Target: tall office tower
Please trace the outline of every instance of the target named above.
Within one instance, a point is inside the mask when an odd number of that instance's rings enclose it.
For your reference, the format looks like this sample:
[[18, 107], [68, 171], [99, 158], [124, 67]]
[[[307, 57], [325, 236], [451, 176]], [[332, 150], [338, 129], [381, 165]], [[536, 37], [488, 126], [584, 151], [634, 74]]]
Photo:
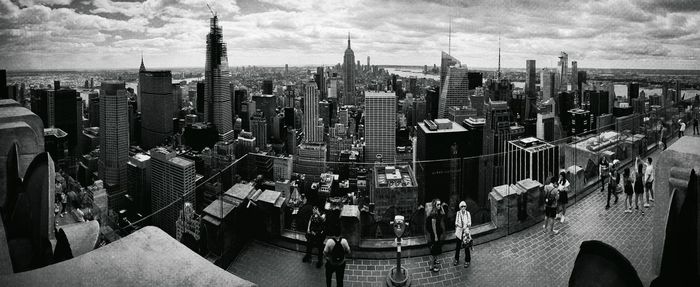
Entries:
[[[577, 84], [577, 90], [579, 91], [583, 91], [584, 89], [583, 83], [587, 83], [587, 72], [585, 71], [578, 71], [576, 86]], [[579, 93], [579, 97], [578, 100], [579, 106], [582, 102], [582, 93]]]
[[[255, 109], [249, 110], [251, 117], [257, 110], [261, 110], [267, 122], [271, 124], [273, 119], [276, 114], [277, 100], [275, 96], [271, 94], [264, 94], [260, 95], [256, 95], [252, 97], [255, 103]], [[267, 137], [271, 137], [271, 132], [269, 129]], [[259, 136], [255, 135], [259, 140], [260, 140]]]
[[0, 99], [8, 99], [7, 86], [6, 74], [6, 70], [2, 69], [0, 69]]
[[328, 91], [328, 98], [335, 101], [338, 97], [338, 92], [339, 80], [337, 77], [333, 77], [329, 80]]
[[114, 210], [120, 210], [124, 208], [125, 202], [124, 194], [127, 190], [127, 166], [129, 155], [129, 124], [127, 120], [128, 116], [128, 106], [125, 82], [121, 81], [105, 81], [101, 83], [100, 92], [100, 129], [99, 134], [100, 144], [98, 166], [98, 170], [99, 178], [102, 179], [107, 189], [110, 199], [109, 206], [114, 208]]
[[609, 104], [609, 92], [601, 90], [596, 91], [586, 90], [588, 91], [583, 91], [585, 99], [588, 99], [589, 103], [589, 109], [592, 114], [597, 117], [605, 114], [612, 113], [612, 108]]
[[319, 119], [322, 119], [324, 128], [325, 127], [329, 127], [333, 125], [335, 123], [331, 123], [331, 120], [335, 120], [331, 115], [331, 103], [325, 100], [323, 100], [318, 103], [319, 113]]
[[344, 86], [343, 91], [343, 99], [342, 101], [343, 105], [356, 105], [355, 86], [355, 59], [353, 50], [351, 49], [350, 36], [348, 33], [348, 45], [344, 55], [343, 74], [343, 82]]
[[129, 158], [127, 166], [128, 186], [128, 192], [131, 198], [134, 202], [132, 211], [139, 213], [143, 216], [150, 215], [151, 213], [151, 173], [151, 167], [150, 169], [151, 157], [148, 155], [143, 153], [139, 153]]
[[473, 90], [477, 88], [478, 87], [482, 87], [483, 85], [483, 74], [480, 72], [468, 72], [467, 76], [468, 80], [468, 88], [469, 90]]
[[492, 187], [505, 184], [505, 157], [503, 153], [506, 149], [507, 141], [518, 138], [525, 130], [520, 126], [511, 126], [511, 121], [510, 112], [506, 101], [490, 101], [485, 104], [486, 121], [484, 129], [483, 146], [483, 155], [494, 155], [492, 156], [484, 156], [481, 160], [483, 164], [479, 164], [485, 168], [484, 189], [490, 191]]
[[572, 61], [572, 65], [571, 72], [570, 81], [569, 81], [572, 87], [572, 90], [576, 91], [580, 90], [578, 88], [578, 76], [577, 61]]
[[241, 113], [242, 109], [242, 103], [246, 101], [248, 96], [248, 90], [244, 88], [239, 88], [241, 89], [236, 89], [234, 92], [233, 107], [233, 111], [234, 115], [238, 115]]
[[390, 164], [395, 161], [396, 149], [396, 97], [393, 93], [370, 92], [366, 92], [365, 97], [365, 137], [366, 149], [365, 157], [367, 161], [372, 162], [379, 161]]
[[96, 92], [90, 92], [88, 95], [88, 111], [89, 127], [99, 127], [99, 94]]
[[273, 81], [269, 79], [265, 79], [267, 80], [263, 80], [262, 85], [262, 94], [267, 95], [272, 95], [273, 93]]
[[67, 133], [67, 144], [71, 154], [77, 155], [80, 151], [79, 147], [82, 133], [82, 100], [76, 90], [66, 88], [58, 90], [36, 89], [31, 90], [32, 99], [31, 110], [42, 119], [45, 128], [57, 128], [62, 130]]
[[439, 94], [440, 88], [435, 86], [426, 89], [426, 113], [425, 118], [432, 120], [439, 118]]
[[593, 117], [590, 111], [579, 109], [572, 109], [568, 111], [569, 115], [569, 119], [570, 123], [567, 128], [568, 136], [581, 135], [589, 132], [590, 131], [595, 130], [595, 126], [593, 124]]
[[464, 185], [462, 170], [459, 165], [453, 166], [455, 161], [459, 162], [467, 152], [467, 130], [459, 124], [447, 119], [437, 119], [434, 121], [428, 120], [418, 123], [416, 149], [416, 172], [418, 179], [421, 183], [419, 198], [420, 202], [425, 202], [437, 197], [448, 203], [453, 196], [462, 199], [468, 197], [463, 192], [467, 190]]
[[251, 127], [251, 131], [253, 135], [257, 140], [256, 146], [263, 152], [267, 143], [267, 122], [264, 116], [262, 110], [258, 109], [251, 118], [250, 123]]
[[566, 90], [567, 85], [568, 73], [568, 54], [562, 51], [559, 57], [558, 67], [557, 74], [556, 83], [557, 81], [556, 89], [559, 90]]
[[311, 81], [306, 85], [305, 92], [304, 103], [303, 124], [302, 128], [305, 135], [305, 142], [315, 143], [319, 142], [323, 142], [323, 132], [319, 133], [317, 128], [319, 116], [319, 94], [315, 82]]
[[526, 67], [525, 88], [525, 92], [528, 97], [532, 97], [536, 95], [536, 61], [534, 60], [526, 60]]
[[484, 87], [484, 102], [493, 101], [504, 101], [510, 103], [513, 96], [513, 84], [509, 80], [505, 78], [497, 79], [492, 79], [487, 80]]
[[151, 162], [151, 211], [161, 211], [154, 214], [152, 223], [160, 228], [171, 236], [175, 236], [175, 225], [178, 215], [179, 208], [167, 207], [170, 204], [181, 200], [193, 202], [195, 197], [195, 163], [187, 159], [178, 156], [175, 152], [163, 147], [159, 147], [150, 150]]
[[301, 174], [305, 174], [307, 179], [312, 181], [316, 181], [320, 179], [320, 175], [326, 171], [327, 151], [327, 145], [324, 143], [311, 143], [307, 142], [299, 145], [296, 150], [296, 153], [294, 157], [293, 171]]
[[285, 76], [288, 75], [288, 64], [285, 64]]
[[210, 22], [210, 32], [207, 36], [207, 44], [205, 70], [205, 107], [203, 120], [212, 122], [216, 126], [220, 139], [226, 141], [233, 139], [233, 128], [231, 110], [229, 84], [231, 75], [228, 63], [226, 45], [223, 40], [222, 29], [218, 24], [218, 19], [215, 15]]
[[317, 67], [317, 70], [315, 76], [314, 74], [314, 79], [316, 83], [317, 87], [320, 92], [320, 97], [321, 99], [325, 99], [327, 97], [326, 92], [327, 94], [326, 85], [326, 80], [323, 67]]
[[139, 78], [138, 76], [139, 81], [137, 87], [137, 112], [141, 112], [142, 110], [142, 86], [144, 74], [142, 73], [146, 72], [146, 70], [143, 59], [143, 55], [142, 54], [141, 61], [141, 62], [139, 70]]
[[484, 182], [482, 168], [480, 159], [482, 155], [484, 140], [484, 128], [486, 119], [482, 117], [476, 118], [469, 118], [461, 122], [463, 127], [467, 130], [466, 141], [464, 145], [465, 153], [464, 152], [463, 168], [465, 172], [464, 182], [470, 186], [472, 191], [469, 196], [476, 202], [478, 206], [476, 209], [487, 206], [488, 202], [488, 193], [491, 191], [484, 189]]
[[632, 101], [631, 100], [639, 97], [639, 87], [640, 87], [639, 83], [635, 82], [630, 82], [632, 83], [628, 83], [627, 87], [628, 93], [628, 100]]
[[174, 96], [172, 90], [172, 75], [170, 71], [142, 71], [138, 74], [140, 79], [139, 88], [141, 96], [141, 104], [143, 112], [141, 115], [141, 141], [143, 150], [147, 150], [162, 144], [168, 138], [173, 135], [173, 113], [176, 109], [173, 100]]
[[209, 120], [208, 119], [204, 117], [205, 109], [206, 108], [205, 101], [205, 83], [201, 82], [197, 82], [196, 87], [196, 112], [200, 121], [202, 122], [206, 122]]
[[508, 142], [506, 153], [506, 169], [507, 173], [506, 184], [514, 184], [524, 179], [531, 179], [539, 182], [545, 184], [550, 177], [559, 175], [559, 148], [556, 146], [533, 137], [513, 140]]
[[453, 66], [448, 68], [447, 74], [444, 80], [444, 83], [440, 91], [440, 95], [438, 107], [438, 118], [448, 118], [448, 108], [452, 106], [465, 106], [469, 105], [468, 88], [468, 70], [466, 66], [462, 67]]
[[545, 69], [542, 69], [540, 75], [541, 86], [542, 94], [542, 100], [545, 101], [549, 99], [554, 98], [556, 90], [555, 83], [556, 82], [555, 77], [555, 73], [549, 71]]
[[457, 65], [461, 65], [461, 62], [457, 59], [448, 54], [443, 51], [442, 50], [441, 56], [440, 77], [440, 84], [439, 88], [442, 90], [444, 88], [445, 78], [446, 78], [449, 71], [449, 68]]

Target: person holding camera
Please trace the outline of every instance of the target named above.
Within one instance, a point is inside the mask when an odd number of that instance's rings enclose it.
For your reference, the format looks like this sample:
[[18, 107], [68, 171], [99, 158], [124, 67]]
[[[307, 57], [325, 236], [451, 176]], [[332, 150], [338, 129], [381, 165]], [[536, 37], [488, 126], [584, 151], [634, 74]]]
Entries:
[[321, 267], [323, 263], [323, 259], [322, 254], [325, 237], [325, 226], [326, 220], [325, 215], [322, 215], [318, 207], [314, 205], [313, 209], [313, 213], [309, 220], [307, 228], [306, 237], [307, 240], [306, 245], [306, 254], [303, 259], [303, 262], [311, 262], [311, 254], [313, 247], [317, 247], [318, 251], [318, 258], [317, 267]]
[[457, 239], [454, 261], [453, 265], [456, 266], [459, 264], [459, 258], [460, 248], [464, 248], [465, 258], [464, 268], [469, 267], [471, 259], [471, 249], [473, 242], [469, 228], [471, 227], [471, 216], [469, 211], [467, 211], [467, 205], [465, 201], [461, 201], [459, 205], [459, 210], [456, 215], [455, 220], [455, 235]]

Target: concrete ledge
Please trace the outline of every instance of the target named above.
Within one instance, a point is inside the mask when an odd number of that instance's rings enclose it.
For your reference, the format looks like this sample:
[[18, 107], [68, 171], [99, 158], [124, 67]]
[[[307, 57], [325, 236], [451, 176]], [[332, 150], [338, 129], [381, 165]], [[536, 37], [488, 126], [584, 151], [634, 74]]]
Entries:
[[42, 268], [26, 272], [0, 277], [0, 286], [257, 286], [252, 283], [229, 273], [223, 269], [219, 268], [181, 244], [161, 230], [155, 227], [145, 227], [130, 235], [108, 245], [78, 257]]

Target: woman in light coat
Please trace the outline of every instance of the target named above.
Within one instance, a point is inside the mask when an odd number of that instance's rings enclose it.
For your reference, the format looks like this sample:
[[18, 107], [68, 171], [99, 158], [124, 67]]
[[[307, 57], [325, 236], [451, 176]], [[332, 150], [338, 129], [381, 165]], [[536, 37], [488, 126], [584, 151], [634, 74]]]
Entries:
[[455, 235], [457, 239], [454, 261], [453, 265], [456, 266], [459, 264], [459, 258], [460, 248], [464, 248], [465, 255], [465, 259], [464, 268], [469, 267], [471, 259], [471, 254], [470, 245], [466, 243], [468, 243], [472, 240], [469, 228], [471, 227], [471, 217], [469, 211], [467, 211], [467, 206], [465, 201], [461, 201], [459, 205], [460, 210], [457, 213], [455, 217]]

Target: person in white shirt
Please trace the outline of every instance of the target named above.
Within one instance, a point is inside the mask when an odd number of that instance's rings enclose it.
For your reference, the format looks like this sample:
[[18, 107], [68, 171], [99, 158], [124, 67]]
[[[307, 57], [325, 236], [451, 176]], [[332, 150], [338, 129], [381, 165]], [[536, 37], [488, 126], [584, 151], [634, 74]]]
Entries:
[[469, 242], [472, 240], [471, 235], [469, 228], [471, 227], [471, 217], [469, 211], [467, 211], [467, 205], [465, 201], [461, 201], [459, 205], [460, 210], [457, 213], [455, 219], [455, 235], [457, 239], [454, 261], [453, 265], [456, 266], [459, 264], [459, 258], [460, 248], [464, 248], [465, 255], [465, 259], [464, 268], [469, 267], [471, 259], [471, 252], [470, 248], [473, 243]]
[[650, 207], [650, 201], [653, 202], [654, 200], [653, 189], [654, 175], [655, 171], [654, 170], [653, 161], [651, 157], [647, 158], [648, 163], [645, 164], [644, 180], [645, 184], [645, 191], [646, 201], [644, 205], [646, 208]]
[[684, 136], [684, 132], [686, 128], [686, 124], [681, 120], [679, 120], [680, 127], [679, 132], [679, 138]]

